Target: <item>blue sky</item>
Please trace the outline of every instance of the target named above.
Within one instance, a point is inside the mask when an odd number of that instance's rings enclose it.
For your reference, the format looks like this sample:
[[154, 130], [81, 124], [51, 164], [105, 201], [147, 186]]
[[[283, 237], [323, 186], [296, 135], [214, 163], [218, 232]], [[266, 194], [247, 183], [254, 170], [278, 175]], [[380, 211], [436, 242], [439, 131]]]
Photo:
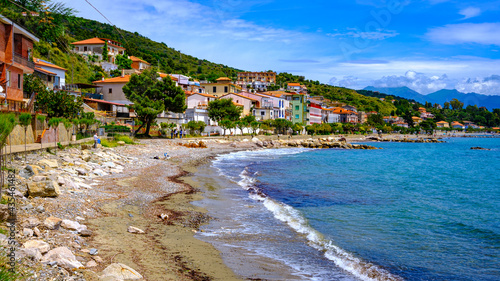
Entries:
[[[500, 95], [500, 0], [489, 1], [421, 0], [355, 0], [351, 1], [245, 0], [121, 0], [119, 5], [114, 1], [88, 0], [118, 27], [141, 34], [188, 54], [245, 70], [258, 71], [271, 69], [280, 72], [289, 72], [325, 83], [359, 89], [369, 85], [385, 87], [407, 86], [425, 95], [444, 88], [490, 95]], [[63, 0], [67, 5], [79, 11], [79, 16], [105, 22], [103, 18], [83, 0]]]

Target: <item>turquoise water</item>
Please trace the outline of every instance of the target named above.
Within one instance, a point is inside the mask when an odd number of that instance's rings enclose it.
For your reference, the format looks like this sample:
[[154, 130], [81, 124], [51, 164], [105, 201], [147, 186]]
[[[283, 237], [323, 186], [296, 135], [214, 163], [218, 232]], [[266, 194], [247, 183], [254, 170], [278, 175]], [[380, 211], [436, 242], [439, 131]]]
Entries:
[[[212, 166], [221, 176], [211, 184], [220, 186], [207, 191], [208, 197], [202, 204], [217, 220], [207, 226], [203, 239], [208, 240], [223, 251], [231, 252], [235, 248], [244, 248], [248, 255], [259, 255], [280, 262], [297, 280], [500, 280], [500, 139], [476, 139], [454, 138], [440, 144], [376, 143], [383, 150], [320, 150], [290, 149], [241, 152], [220, 156]], [[230, 256], [244, 262], [252, 263], [241, 252]], [[274, 279], [261, 272], [255, 271], [251, 277]], [[492, 151], [470, 150], [471, 146], [491, 147]]]

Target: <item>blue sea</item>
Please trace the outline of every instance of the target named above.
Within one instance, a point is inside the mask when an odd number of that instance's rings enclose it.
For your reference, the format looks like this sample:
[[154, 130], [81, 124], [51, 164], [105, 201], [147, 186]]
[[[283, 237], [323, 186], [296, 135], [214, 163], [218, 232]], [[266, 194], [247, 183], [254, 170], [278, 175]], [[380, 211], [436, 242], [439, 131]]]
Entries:
[[[205, 193], [205, 199], [194, 203], [207, 209], [212, 219], [196, 237], [212, 244], [221, 251], [225, 263], [244, 278], [272, 280], [500, 280], [500, 138], [449, 138], [446, 143], [372, 143], [381, 150], [299, 149], [275, 149], [239, 152], [219, 156], [211, 164], [201, 168], [194, 177]], [[471, 150], [475, 145], [492, 150]]]

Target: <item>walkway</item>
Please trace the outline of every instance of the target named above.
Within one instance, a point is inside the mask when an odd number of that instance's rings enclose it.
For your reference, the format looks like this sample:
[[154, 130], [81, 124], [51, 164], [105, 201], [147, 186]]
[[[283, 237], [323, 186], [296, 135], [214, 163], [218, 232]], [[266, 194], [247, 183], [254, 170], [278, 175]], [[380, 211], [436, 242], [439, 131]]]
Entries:
[[[26, 147], [26, 151], [33, 151], [42, 150], [48, 148], [53, 148], [57, 147], [57, 144], [53, 142], [43, 143], [43, 145], [36, 143], [27, 144]], [[11, 145], [13, 146], [7, 145], [5, 146], [3, 151], [6, 155], [10, 154], [23, 153], [25, 152], [25, 145], [23, 144], [21, 145]], [[74, 142], [70, 142], [66, 141], [67, 142], [61, 142], [62, 146], [66, 146], [71, 143], [72, 144], [79, 144], [87, 142], [93, 142], [93, 137], [82, 139], [81, 139]]]

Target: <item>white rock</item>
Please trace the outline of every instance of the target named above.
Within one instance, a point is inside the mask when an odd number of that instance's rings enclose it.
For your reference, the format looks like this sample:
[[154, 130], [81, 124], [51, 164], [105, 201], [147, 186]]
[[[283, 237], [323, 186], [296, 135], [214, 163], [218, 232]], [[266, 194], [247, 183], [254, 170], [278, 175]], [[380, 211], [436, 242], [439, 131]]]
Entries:
[[112, 168], [116, 167], [116, 164], [112, 162], [106, 162], [101, 166], [106, 167]]
[[81, 263], [77, 261], [75, 256], [71, 251], [71, 250], [66, 247], [58, 247], [48, 252], [48, 253], [44, 255], [42, 259], [42, 263], [47, 264], [47, 263], [56, 262], [58, 266], [59, 266], [70, 269], [84, 267]]
[[34, 235], [38, 237], [41, 237], [41, 233], [39, 229], [36, 227], [34, 227], [33, 232], [34, 230]]
[[39, 249], [37, 248], [21, 248], [15, 252], [17, 260], [18, 259], [27, 258], [31, 259], [35, 261], [39, 261], [42, 259], [42, 255]]
[[54, 217], [50, 217], [46, 218], [43, 224], [44, 224], [44, 226], [51, 230], [57, 229], [57, 228], [61, 225], [62, 221], [60, 218]]
[[75, 184], [79, 187], [80, 187], [88, 189], [92, 189], [92, 186], [89, 185], [84, 183], [79, 182]]
[[39, 250], [41, 254], [48, 252], [50, 249], [50, 245], [47, 243], [41, 240], [28, 240], [30, 241], [26, 241], [23, 245], [24, 248], [35, 248]]
[[92, 261], [87, 262], [85, 266], [85, 267], [89, 268], [92, 267], [96, 267], [98, 265], [94, 260], [90, 260]]
[[86, 175], [87, 173], [87, 171], [83, 168], [76, 168], [75, 171], [80, 175]]
[[26, 237], [32, 237], [34, 235], [34, 231], [33, 230], [28, 228], [24, 228], [23, 231], [23, 236]]
[[102, 272], [100, 278], [99, 276], [100, 280], [104, 280], [109, 281], [114, 280], [118, 281], [119, 280], [138, 280], [143, 278], [141, 274], [140, 274], [136, 271], [128, 266], [124, 264], [118, 263], [114, 263], [105, 268]]
[[109, 175], [101, 169], [94, 169], [93, 172], [95, 175], [100, 176], [104, 176]]
[[31, 217], [27, 219], [25, 223], [24, 222], [25, 227], [30, 228], [36, 227], [37, 226], [41, 224], [41, 222], [36, 218], [31, 218]]
[[56, 159], [43, 159], [37, 162], [39, 163], [37, 164], [47, 166], [51, 168], [58, 168], [58, 163]]
[[40, 176], [41, 175], [37, 176], [34, 176], [32, 179], [33, 182], [38, 182], [45, 181], [46, 179], [46, 177], [44, 176]]
[[143, 234], [146, 233], [142, 230], [138, 228], [133, 226], [129, 226], [127, 230], [128, 232], [138, 234]]

